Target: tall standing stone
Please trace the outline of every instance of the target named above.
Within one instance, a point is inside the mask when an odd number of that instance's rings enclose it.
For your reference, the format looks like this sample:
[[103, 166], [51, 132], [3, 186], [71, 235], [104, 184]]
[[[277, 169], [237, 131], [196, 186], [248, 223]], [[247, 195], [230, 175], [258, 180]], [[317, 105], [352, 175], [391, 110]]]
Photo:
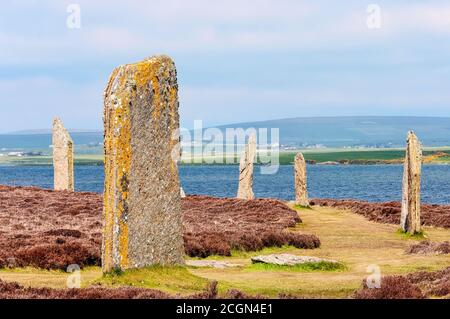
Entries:
[[305, 207], [309, 207], [309, 204], [307, 188], [307, 177], [306, 162], [302, 153], [298, 153], [295, 158], [294, 166], [295, 176], [295, 200], [296, 204]]
[[420, 214], [421, 208], [421, 200], [420, 196], [421, 188], [421, 177], [422, 155], [422, 147], [420, 142], [414, 132], [410, 131], [408, 134], [405, 160], [404, 164], [403, 189], [401, 215], [401, 229], [406, 232], [413, 234], [420, 232], [421, 228]]
[[156, 56], [134, 64], [122, 65], [114, 70], [105, 91], [104, 113], [105, 135], [104, 141], [105, 157], [104, 226], [102, 252], [103, 272], [119, 269], [139, 268], [151, 265], [176, 265], [184, 263], [180, 187], [177, 162], [181, 150], [178, 137], [179, 126], [177, 73], [174, 62], [167, 56]]
[[59, 118], [55, 118], [53, 122], [52, 138], [53, 150], [54, 183], [54, 189], [59, 190], [74, 191], [74, 165], [73, 142], [68, 132]]
[[257, 150], [256, 139], [254, 135], [251, 135], [245, 148], [244, 152], [241, 157], [240, 161], [240, 165], [239, 184], [237, 198], [242, 199], [254, 199], [255, 197], [253, 191], [253, 178], [254, 162], [256, 155]]

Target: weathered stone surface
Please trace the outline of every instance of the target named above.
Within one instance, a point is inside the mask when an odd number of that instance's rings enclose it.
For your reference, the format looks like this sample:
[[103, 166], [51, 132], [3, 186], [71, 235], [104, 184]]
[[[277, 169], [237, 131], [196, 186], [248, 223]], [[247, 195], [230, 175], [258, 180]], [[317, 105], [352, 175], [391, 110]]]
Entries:
[[105, 159], [104, 224], [102, 255], [103, 270], [138, 268], [154, 264], [167, 265], [183, 264], [184, 249], [183, 245], [180, 188], [177, 163], [180, 152], [179, 138], [175, 138], [179, 129], [178, 90], [175, 64], [168, 56], [156, 56], [137, 63], [120, 66], [113, 71], [105, 92], [104, 120], [105, 128]]
[[253, 191], [253, 178], [254, 162], [256, 155], [257, 148], [256, 141], [256, 137], [253, 135], [251, 135], [243, 153], [240, 160], [240, 165], [239, 184], [237, 198], [242, 199], [254, 199], [255, 197]]
[[261, 263], [279, 265], [291, 266], [299, 264], [310, 263], [329, 262], [336, 263], [338, 262], [334, 260], [324, 259], [316, 257], [304, 256], [300, 256], [288, 254], [272, 254], [270, 255], [266, 255], [251, 257], [252, 263]]
[[239, 267], [239, 265], [225, 262], [221, 261], [209, 260], [186, 260], [186, 265], [193, 267], [206, 267], [213, 268], [222, 269], [226, 268]]
[[295, 158], [294, 168], [295, 174], [295, 203], [300, 206], [309, 207], [309, 202], [307, 188], [307, 177], [306, 162], [302, 153], [298, 153]]
[[420, 232], [421, 228], [420, 214], [421, 206], [421, 177], [422, 155], [422, 147], [420, 142], [414, 132], [410, 131], [408, 134], [405, 161], [404, 165], [403, 186], [401, 217], [400, 225], [402, 230], [411, 234]]
[[54, 190], [63, 190], [74, 191], [74, 173], [73, 162], [74, 158], [73, 151], [73, 142], [68, 132], [59, 118], [55, 118], [53, 122], [52, 142], [53, 146], [53, 156], [54, 178]]

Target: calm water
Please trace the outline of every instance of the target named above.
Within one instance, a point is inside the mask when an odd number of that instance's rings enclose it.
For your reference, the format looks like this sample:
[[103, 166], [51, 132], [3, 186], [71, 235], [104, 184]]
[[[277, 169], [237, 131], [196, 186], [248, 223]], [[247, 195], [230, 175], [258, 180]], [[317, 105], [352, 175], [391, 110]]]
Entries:
[[[329, 198], [351, 198], [372, 201], [380, 201], [401, 200], [402, 165], [379, 165], [319, 166], [308, 166], [308, 182], [310, 197]], [[202, 194], [223, 197], [234, 197], [237, 192], [238, 166], [230, 165], [226, 166], [180, 166], [180, 177], [183, 186], [187, 194]], [[268, 197], [293, 200], [293, 166], [280, 166], [279, 172], [274, 175], [261, 175], [257, 166], [255, 173], [254, 190], [257, 197]], [[53, 168], [49, 166], [0, 166], [0, 184], [15, 185], [32, 185], [47, 188], [53, 188]], [[422, 200], [427, 203], [445, 203], [450, 204], [450, 165], [426, 165], [423, 169]], [[77, 166], [75, 170], [76, 191], [103, 192], [103, 166]]]

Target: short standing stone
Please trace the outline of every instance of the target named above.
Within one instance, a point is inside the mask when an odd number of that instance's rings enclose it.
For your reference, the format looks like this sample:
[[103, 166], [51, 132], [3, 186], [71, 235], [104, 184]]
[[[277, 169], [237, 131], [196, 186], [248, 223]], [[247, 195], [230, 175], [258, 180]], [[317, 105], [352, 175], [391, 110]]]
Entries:
[[53, 124], [52, 140], [53, 148], [54, 183], [54, 190], [61, 190], [74, 191], [74, 171], [73, 164], [74, 166], [73, 142], [68, 132], [59, 118], [55, 118]]
[[421, 177], [422, 155], [422, 146], [416, 135], [411, 130], [408, 134], [405, 161], [404, 165], [403, 186], [401, 217], [401, 229], [405, 232], [412, 234], [419, 233], [421, 229], [420, 212], [421, 214]]
[[105, 159], [104, 224], [102, 255], [103, 270], [107, 272], [116, 269], [139, 268], [151, 265], [176, 265], [184, 263], [180, 187], [177, 163], [180, 152], [179, 140], [175, 138], [179, 129], [178, 92], [176, 69], [172, 60], [166, 56], [156, 56], [138, 63], [120, 66], [113, 71], [105, 92], [104, 122], [105, 126]]
[[256, 139], [254, 135], [251, 135], [245, 148], [244, 152], [241, 157], [240, 161], [240, 165], [239, 184], [237, 198], [242, 199], [254, 199], [255, 197], [253, 191], [253, 178], [254, 162], [256, 155], [257, 148], [256, 143]]
[[296, 204], [305, 207], [309, 207], [309, 204], [307, 188], [307, 177], [306, 162], [302, 153], [298, 153], [295, 158], [294, 168], [295, 172], [295, 200]]

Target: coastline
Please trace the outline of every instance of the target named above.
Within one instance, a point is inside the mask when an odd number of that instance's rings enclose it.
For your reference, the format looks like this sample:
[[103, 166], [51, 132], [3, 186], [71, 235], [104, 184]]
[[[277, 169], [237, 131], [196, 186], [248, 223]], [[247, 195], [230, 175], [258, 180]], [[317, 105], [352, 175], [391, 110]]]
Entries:
[[[319, 150], [298, 150], [281, 151], [279, 154], [279, 165], [293, 165], [295, 155], [299, 152], [303, 152], [306, 162], [311, 165], [382, 165], [403, 164], [404, 150], [400, 149], [378, 149], [374, 150], [370, 149], [323, 149]], [[52, 155], [44, 155], [42, 156], [0, 156], [0, 165], [52, 165]], [[239, 165], [239, 157], [226, 157], [219, 155], [214, 157], [210, 157], [200, 160], [185, 154], [181, 161], [181, 165]], [[442, 165], [446, 165], [450, 164], [450, 148], [445, 147], [439, 148], [424, 148], [424, 164]], [[75, 154], [75, 165], [103, 165], [104, 158], [103, 154]], [[255, 165], [264, 165], [259, 162]]]

